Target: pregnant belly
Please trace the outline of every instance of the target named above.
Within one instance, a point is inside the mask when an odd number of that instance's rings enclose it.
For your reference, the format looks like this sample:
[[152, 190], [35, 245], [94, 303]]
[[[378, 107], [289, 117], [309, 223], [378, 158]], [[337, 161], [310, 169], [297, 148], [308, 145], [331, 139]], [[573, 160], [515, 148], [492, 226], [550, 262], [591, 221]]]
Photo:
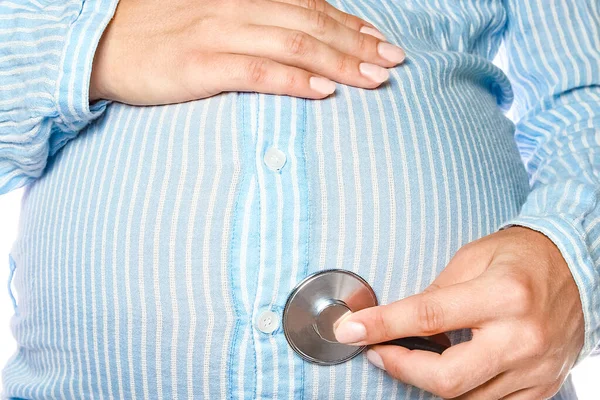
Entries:
[[[419, 292], [429, 284], [461, 245], [495, 231], [500, 224], [516, 214], [527, 193], [527, 180], [512, 140], [512, 126], [498, 110], [491, 90], [476, 80], [457, 79], [451, 86], [452, 76], [416, 62], [394, 72], [391, 83], [376, 92], [340, 87], [335, 97], [319, 102], [250, 94], [228, 94], [184, 105], [150, 108], [112, 105], [103, 119], [76, 138], [53, 159], [44, 176], [24, 196], [21, 233], [11, 253], [17, 265], [15, 280], [20, 304], [12, 324], [19, 347], [17, 355], [5, 369], [8, 396], [35, 397], [217, 398], [226, 395], [242, 398], [292, 396], [344, 398], [352, 397], [419, 398], [420, 392], [394, 381], [359, 357], [346, 364], [322, 368], [303, 362], [287, 345], [278, 319], [290, 289], [309, 273], [328, 268], [344, 268], [358, 273], [370, 282], [382, 304]], [[266, 311], [275, 312], [273, 331], [260, 326]], [[460, 64], [451, 71], [460, 76]]]

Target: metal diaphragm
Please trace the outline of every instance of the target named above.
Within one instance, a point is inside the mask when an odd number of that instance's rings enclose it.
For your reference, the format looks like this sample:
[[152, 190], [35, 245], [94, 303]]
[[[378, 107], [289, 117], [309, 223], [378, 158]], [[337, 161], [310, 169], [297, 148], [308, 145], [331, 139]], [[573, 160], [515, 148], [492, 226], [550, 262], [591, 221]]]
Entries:
[[347, 312], [355, 312], [378, 304], [375, 293], [369, 284], [361, 277], [350, 271], [339, 269], [331, 269], [317, 272], [307, 277], [295, 287], [289, 296], [283, 312], [283, 328], [286, 339], [295, 352], [307, 361], [321, 365], [334, 365], [348, 361], [362, 352], [366, 346], [353, 346], [340, 343], [335, 339], [334, 330], [334, 323]]

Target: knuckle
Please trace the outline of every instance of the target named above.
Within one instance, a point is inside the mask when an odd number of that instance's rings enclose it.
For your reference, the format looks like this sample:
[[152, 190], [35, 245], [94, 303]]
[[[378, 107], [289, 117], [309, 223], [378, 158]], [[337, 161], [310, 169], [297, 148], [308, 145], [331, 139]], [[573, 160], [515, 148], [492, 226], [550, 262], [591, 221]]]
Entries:
[[505, 292], [507, 296], [506, 300], [508, 300], [517, 314], [520, 315], [526, 315], [532, 311], [534, 304], [534, 293], [532, 289], [532, 286], [528, 280], [522, 276], [516, 273], [512, 273], [506, 280], [505, 286], [506, 284]]
[[350, 24], [351, 19], [350, 18], [351, 16], [347, 13], [343, 12], [341, 16], [341, 21], [342, 25], [347, 26], [351, 25]]
[[[173, 60], [174, 67], [179, 71], [183, 77], [192, 76], [197, 73], [198, 66], [207, 64], [203, 54], [195, 51], [190, 52], [184, 52]], [[190, 84], [188, 79], [182, 79], [183, 85], [186, 91], [191, 97], [196, 98], [201, 97], [199, 92]]]
[[322, 33], [326, 32], [329, 27], [330, 20], [328, 15], [323, 12], [319, 11], [312, 11], [310, 15], [311, 22], [314, 30], [318, 33], [322, 34]]
[[317, 10], [319, 6], [320, 1], [314, 0], [301, 0], [301, 5], [306, 8], [309, 9], [313, 10]]
[[399, 363], [392, 362], [385, 366], [388, 374], [398, 380], [403, 381], [404, 375], [402, 369], [399, 364]]
[[288, 73], [285, 77], [284, 79], [284, 83], [285, 87], [289, 91], [290, 91], [297, 88], [298, 84], [298, 78], [296, 74], [292, 73]]
[[377, 330], [385, 338], [391, 338], [395, 336], [393, 336], [394, 330], [390, 320], [386, 318], [384, 314], [381, 309], [377, 309], [375, 313], [373, 319], [374, 317], [375, 326], [378, 327]]
[[465, 264], [469, 263], [472, 257], [471, 253], [472, 249], [472, 244], [468, 243], [459, 248], [454, 254], [451, 259], [447, 266], [454, 264]]
[[254, 60], [249, 63], [247, 71], [248, 71], [248, 79], [251, 83], [256, 84], [260, 84], [265, 82], [267, 78], [268, 70], [268, 64], [266, 60]]
[[554, 396], [558, 393], [562, 386], [562, 382], [560, 381], [556, 381], [550, 385], [545, 395], [548, 399]]
[[444, 312], [442, 307], [439, 302], [435, 300], [432, 296], [423, 296], [419, 302], [416, 309], [417, 315], [417, 321], [418, 327], [423, 334], [430, 335], [440, 332], [444, 326]]
[[299, 31], [297, 31], [290, 34], [287, 39], [285, 43], [285, 48], [291, 55], [296, 56], [301, 56], [305, 55], [308, 51], [309, 41], [308, 35]]
[[526, 343], [528, 343], [527, 347], [529, 351], [530, 357], [539, 357], [547, 353], [550, 345], [546, 333], [545, 327], [540, 324], [532, 324], [526, 329], [525, 336]]
[[350, 57], [344, 56], [340, 56], [337, 61], [335, 67], [335, 71], [337, 74], [344, 75], [349, 75], [351, 70], [352, 60]]
[[472, 252], [474, 247], [474, 242], [470, 242], [466, 244], [465, 244], [457, 250], [453, 258], [457, 260], [464, 260], [468, 259]]
[[434, 394], [444, 398], [453, 398], [461, 395], [463, 392], [461, 389], [461, 383], [452, 372], [446, 369], [438, 370], [434, 377], [434, 381], [432, 383], [432, 387]]
[[358, 34], [357, 45], [356, 43], [357, 49], [361, 52], [365, 52], [368, 48], [373, 48], [372, 43], [368, 38], [368, 36], [364, 34]]
[[545, 387], [540, 391], [539, 398], [542, 399], [550, 399], [558, 393], [562, 385], [560, 382], [557, 382]]
[[553, 385], [559, 382], [559, 383], [563, 381], [562, 376], [563, 372], [562, 363], [558, 360], [553, 359], [542, 363], [539, 367], [536, 372], [536, 380], [541, 383], [548, 385]]

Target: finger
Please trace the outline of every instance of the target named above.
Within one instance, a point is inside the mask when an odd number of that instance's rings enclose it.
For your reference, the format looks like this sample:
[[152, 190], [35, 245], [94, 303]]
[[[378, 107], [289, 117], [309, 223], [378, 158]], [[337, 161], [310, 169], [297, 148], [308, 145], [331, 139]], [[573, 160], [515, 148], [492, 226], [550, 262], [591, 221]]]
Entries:
[[531, 383], [527, 376], [521, 371], [513, 370], [514, 371], [505, 372], [500, 374], [496, 377], [474, 389], [458, 397], [456, 400], [477, 400], [500, 399], [522, 389], [525, 389], [531, 386]]
[[480, 328], [484, 323], [505, 315], [506, 294], [495, 288], [494, 283], [484, 276], [474, 280], [415, 295], [387, 305], [368, 308], [350, 314], [336, 323], [335, 334], [338, 342], [359, 345], [372, 344], [394, 339], [413, 336], [429, 336], [454, 330], [468, 328]]
[[[261, 26], [251, 25], [230, 34], [226, 40], [217, 42], [213, 45], [220, 48], [223, 52], [243, 54], [271, 59], [277, 62], [307, 70], [341, 83], [364, 88], [375, 88], [389, 78], [389, 72], [384, 68], [373, 64], [365, 63], [355, 57], [341, 52], [305, 33], [272, 26]], [[248, 38], [253, 38], [249, 43]]]
[[194, 73], [188, 74], [192, 87], [190, 91], [193, 98], [202, 98], [194, 96], [194, 91], [206, 92], [210, 95], [228, 91], [256, 92], [314, 99], [324, 98], [335, 91], [335, 83], [331, 81], [301, 69], [281, 64], [269, 59], [242, 55], [228, 54], [218, 54], [198, 60]]
[[[477, 387], [503, 372], [500, 352], [498, 348], [484, 346], [484, 340], [477, 341], [473, 340], [453, 346], [440, 355], [436, 353], [416, 350], [412, 351], [396, 346], [373, 346], [367, 354], [370, 361], [386, 370], [391, 376], [401, 381], [424, 389], [444, 398], [453, 398], [461, 395]], [[373, 353], [374, 352], [380, 357], [380, 361]]]
[[317, 11], [323, 12], [335, 19], [337, 21], [353, 30], [360, 31], [364, 26], [372, 29], [368, 29], [363, 33], [368, 33], [382, 40], [386, 40], [385, 36], [372, 24], [361, 18], [342, 11], [334, 7], [324, 0], [274, 0], [277, 2], [290, 4]]
[[490, 264], [494, 254], [493, 250], [489, 245], [490, 242], [478, 240], [462, 247], [458, 250], [444, 269], [426, 290], [430, 290], [430, 288], [435, 288], [444, 287], [474, 279], [482, 274]]
[[283, 3], [273, 3], [272, 11], [276, 18], [266, 13], [256, 5], [250, 17], [251, 22], [257, 25], [276, 26], [283, 28], [305, 32], [343, 53], [350, 54], [362, 60], [367, 61], [386, 67], [392, 67], [404, 61], [405, 57], [404, 51], [398, 47], [367, 34], [348, 28], [325, 13]]

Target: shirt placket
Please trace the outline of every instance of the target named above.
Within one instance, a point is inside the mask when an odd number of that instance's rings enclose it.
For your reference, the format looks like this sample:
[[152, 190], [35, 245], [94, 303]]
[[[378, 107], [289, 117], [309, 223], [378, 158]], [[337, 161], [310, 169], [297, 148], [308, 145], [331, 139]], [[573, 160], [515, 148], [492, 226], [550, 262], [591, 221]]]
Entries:
[[256, 360], [256, 387], [255, 394], [256, 398], [301, 397], [303, 374], [303, 362], [293, 352], [286, 341], [282, 324], [282, 313], [289, 292], [307, 271], [308, 221], [308, 196], [304, 163], [304, 130], [305, 100], [257, 94], [255, 107], [250, 107], [250, 112], [255, 112], [256, 125], [255, 156], [258, 210], [256, 221], [257, 238], [257, 283], [254, 289], [254, 303], [251, 318]]

